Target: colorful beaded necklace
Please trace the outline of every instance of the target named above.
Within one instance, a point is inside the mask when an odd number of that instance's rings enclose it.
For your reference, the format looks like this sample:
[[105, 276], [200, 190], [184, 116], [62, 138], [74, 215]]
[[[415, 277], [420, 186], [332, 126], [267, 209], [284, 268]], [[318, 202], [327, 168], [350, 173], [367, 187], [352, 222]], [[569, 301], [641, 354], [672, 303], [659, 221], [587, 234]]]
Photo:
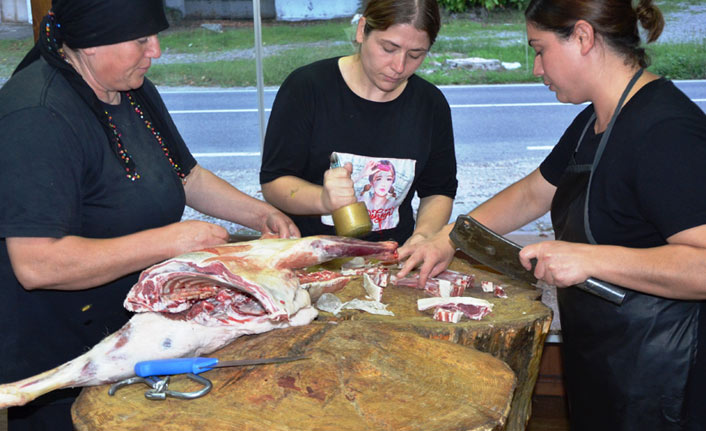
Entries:
[[[182, 171], [181, 167], [174, 161], [159, 131], [154, 128], [152, 124], [145, 116], [140, 104], [136, 102], [130, 92], [123, 92], [127, 97], [130, 104], [133, 109], [144, 123], [146, 127], [152, 134], [159, 144], [166, 158], [167, 158], [178, 177], [185, 183], [185, 175]], [[130, 157], [123, 145], [121, 139], [122, 135], [113, 121], [113, 118], [106, 109], [105, 114], [108, 119], [108, 123], [114, 134], [119, 155], [126, 165], [129, 163]], [[137, 172], [126, 167], [127, 178], [134, 181], [141, 177]]]

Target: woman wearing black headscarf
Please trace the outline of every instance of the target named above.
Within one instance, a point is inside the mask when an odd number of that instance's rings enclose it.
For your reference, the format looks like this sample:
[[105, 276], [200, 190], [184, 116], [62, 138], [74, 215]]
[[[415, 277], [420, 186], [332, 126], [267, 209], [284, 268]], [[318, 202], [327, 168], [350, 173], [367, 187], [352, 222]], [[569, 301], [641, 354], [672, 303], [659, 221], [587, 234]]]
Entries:
[[[229, 234], [221, 226], [199, 221], [180, 222], [185, 204], [210, 215], [232, 221], [281, 238], [300, 234], [289, 218], [266, 203], [247, 196], [196, 163], [179, 134], [153, 84], [143, 77], [161, 50], [156, 34], [168, 27], [161, 0], [54, 0], [51, 13], [42, 21], [40, 39], [0, 92], [0, 243], [0, 326], [3, 330], [0, 354], [0, 382], [14, 381], [51, 368], [82, 353], [105, 336], [121, 327], [129, 317], [121, 305], [127, 292], [136, 280], [138, 271], [157, 262], [182, 253], [226, 242]], [[67, 389], [49, 394], [24, 407], [8, 409], [10, 429], [72, 429], [69, 408], [77, 392]]]

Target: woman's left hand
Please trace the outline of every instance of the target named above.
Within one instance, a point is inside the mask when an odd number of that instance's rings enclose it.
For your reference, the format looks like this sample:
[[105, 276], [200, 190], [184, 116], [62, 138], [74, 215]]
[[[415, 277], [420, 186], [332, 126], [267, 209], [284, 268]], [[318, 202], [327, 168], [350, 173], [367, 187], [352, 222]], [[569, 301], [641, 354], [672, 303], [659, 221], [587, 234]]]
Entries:
[[591, 245], [558, 241], [545, 241], [526, 246], [520, 252], [520, 261], [527, 270], [531, 270], [531, 259], [536, 258], [537, 262], [534, 272], [534, 277], [556, 287], [566, 287], [586, 281], [591, 275], [590, 268], [592, 261], [590, 257]]
[[274, 211], [269, 213], [265, 219], [261, 229], [263, 239], [268, 238], [299, 238], [301, 235], [299, 230], [292, 220], [282, 212], [278, 211]]

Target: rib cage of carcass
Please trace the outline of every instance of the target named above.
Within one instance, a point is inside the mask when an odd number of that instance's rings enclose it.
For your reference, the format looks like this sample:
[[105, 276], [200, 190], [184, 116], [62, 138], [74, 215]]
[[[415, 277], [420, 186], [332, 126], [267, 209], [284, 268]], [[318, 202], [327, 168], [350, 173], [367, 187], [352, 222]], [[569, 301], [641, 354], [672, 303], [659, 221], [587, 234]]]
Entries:
[[146, 269], [123, 303], [127, 309], [136, 313], [123, 327], [103, 340], [86, 353], [49, 371], [17, 382], [0, 385], [0, 408], [23, 405], [50, 391], [66, 387], [90, 386], [114, 382], [134, 375], [134, 364], [140, 361], [203, 355], [218, 350], [242, 335], [262, 333], [273, 329], [309, 324], [317, 315], [306, 290], [300, 288], [294, 269], [305, 268], [340, 257], [367, 256], [390, 262], [397, 259], [395, 242], [370, 242], [347, 238], [324, 236], [314, 236], [298, 239], [266, 239], [218, 246], [182, 255]]

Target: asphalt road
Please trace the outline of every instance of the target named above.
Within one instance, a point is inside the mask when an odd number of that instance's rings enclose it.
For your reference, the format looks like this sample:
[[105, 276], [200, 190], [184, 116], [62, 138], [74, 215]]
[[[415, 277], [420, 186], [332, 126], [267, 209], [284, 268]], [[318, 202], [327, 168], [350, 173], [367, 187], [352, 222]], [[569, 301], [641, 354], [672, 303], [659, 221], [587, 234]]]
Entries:
[[[513, 85], [451, 86], [442, 89], [452, 109], [458, 166], [459, 189], [452, 217], [467, 212], [505, 187], [535, 169], [548, 153], [575, 116], [584, 106], [559, 103], [545, 86], [536, 84]], [[229, 89], [160, 88], [161, 93], [180, 131], [201, 165], [215, 172], [246, 193], [261, 198], [258, 179], [260, 156], [260, 142], [256, 91], [252, 89]], [[677, 85], [706, 112], [706, 81], [678, 81]], [[547, 216], [523, 229], [529, 233], [541, 232], [550, 228]], [[265, 93], [265, 106], [269, 110], [276, 94], [276, 88], [268, 88]], [[190, 209], [185, 218], [204, 218]]]

